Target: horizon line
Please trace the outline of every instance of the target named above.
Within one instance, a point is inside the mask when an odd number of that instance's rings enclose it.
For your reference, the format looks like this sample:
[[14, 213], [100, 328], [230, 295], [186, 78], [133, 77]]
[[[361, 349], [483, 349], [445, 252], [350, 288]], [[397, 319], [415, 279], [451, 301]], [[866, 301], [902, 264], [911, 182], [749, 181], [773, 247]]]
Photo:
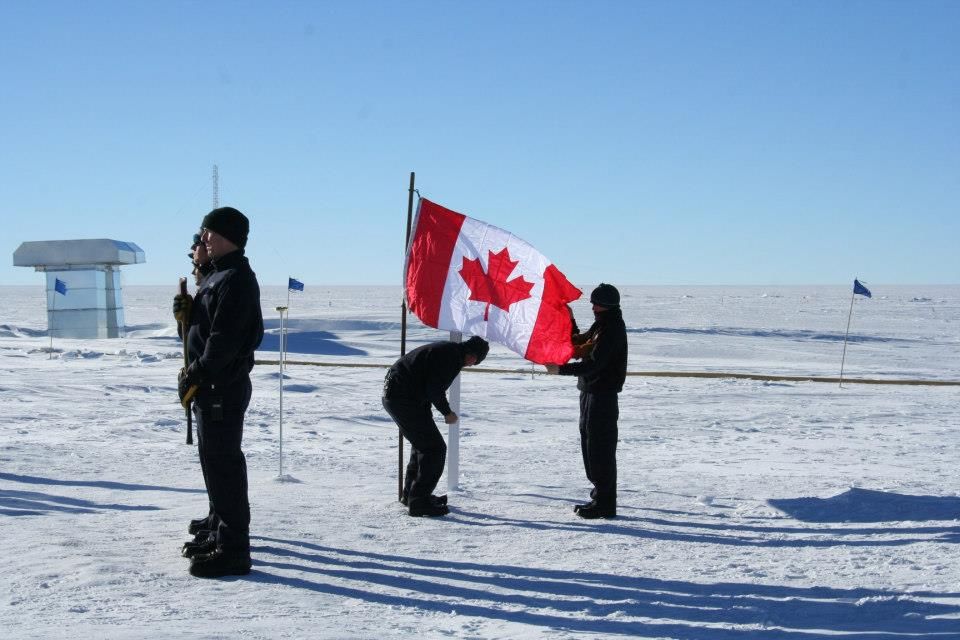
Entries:
[[[671, 283], [617, 284], [617, 288], [624, 287], [842, 287], [847, 286], [852, 287], [852, 281], [849, 285], [835, 282], [833, 283], [686, 283]], [[889, 283], [861, 280], [862, 283], [875, 287], [936, 286], [960, 287], [960, 282], [909, 282]], [[307, 286], [314, 287], [380, 287], [385, 288], [399, 287], [403, 285], [378, 283], [313, 283], [297, 278]], [[171, 287], [168, 283], [124, 283], [123, 287]], [[46, 287], [45, 283], [29, 284], [18, 284], [0, 283], [0, 287]], [[288, 287], [285, 283], [274, 284], [266, 282], [260, 282], [260, 287]]]

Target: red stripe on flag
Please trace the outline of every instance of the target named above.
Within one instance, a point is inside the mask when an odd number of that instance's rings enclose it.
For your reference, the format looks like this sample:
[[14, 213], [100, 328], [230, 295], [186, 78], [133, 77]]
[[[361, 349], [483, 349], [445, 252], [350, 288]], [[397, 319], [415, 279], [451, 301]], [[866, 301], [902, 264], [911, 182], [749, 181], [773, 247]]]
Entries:
[[409, 308], [425, 324], [431, 327], [437, 327], [442, 299], [451, 259], [465, 216], [421, 198], [415, 232], [409, 250], [406, 277], [406, 291]]
[[568, 304], [581, 296], [582, 292], [570, 283], [564, 275], [552, 263], [544, 270], [544, 290], [535, 325], [525, 355], [528, 360], [540, 364], [565, 364], [571, 357], [574, 352], [571, 339], [572, 323]]

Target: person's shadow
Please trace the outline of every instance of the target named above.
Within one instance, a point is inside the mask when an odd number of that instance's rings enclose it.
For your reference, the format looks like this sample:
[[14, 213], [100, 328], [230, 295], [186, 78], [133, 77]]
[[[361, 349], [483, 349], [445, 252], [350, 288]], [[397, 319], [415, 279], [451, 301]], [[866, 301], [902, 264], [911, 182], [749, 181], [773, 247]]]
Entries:
[[[56, 512], [78, 514], [89, 514], [107, 510], [130, 511], [148, 511], [161, 510], [158, 506], [130, 504], [100, 503], [88, 499], [67, 497], [44, 491], [7, 488], [0, 488], [0, 515], [9, 516], [36, 516]], [[87, 487], [111, 490], [133, 491], [157, 491], [187, 493], [204, 493], [204, 489], [193, 489], [164, 486], [126, 483], [102, 480], [67, 480], [19, 474], [0, 472], [0, 480], [21, 485]]]
[[960, 598], [958, 593], [912, 592], [858, 588], [796, 587], [742, 583], [700, 583], [602, 573], [430, 559], [329, 547], [307, 542], [267, 537], [253, 537], [254, 570], [249, 579], [389, 606], [512, 622], [565, 632], [701, 640], [739, 639], [760, 640], [834, 640], [838, 637], [859, 640], [885, 640], [902, 635], [912, 638], [960, 637], [960, 603], [946, 604], [932, 599]]

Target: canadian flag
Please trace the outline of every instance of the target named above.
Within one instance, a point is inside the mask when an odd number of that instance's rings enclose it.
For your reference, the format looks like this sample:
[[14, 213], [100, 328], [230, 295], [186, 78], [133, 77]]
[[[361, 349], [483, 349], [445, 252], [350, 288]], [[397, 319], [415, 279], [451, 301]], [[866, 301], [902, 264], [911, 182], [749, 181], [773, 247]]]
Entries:
[[406, 257], [405, 282], [408, 306], [424, 324], [440, 329], [477, 335], [504, 345], [529, 360], [539, 364], [563, 364], [569, 360], [573, 352], [571, 337], [572, 322], [567, 304], [579, 298], [581, 294], [551, 262], [526, 242], [506, 231], [445, 208], [421, 198]]

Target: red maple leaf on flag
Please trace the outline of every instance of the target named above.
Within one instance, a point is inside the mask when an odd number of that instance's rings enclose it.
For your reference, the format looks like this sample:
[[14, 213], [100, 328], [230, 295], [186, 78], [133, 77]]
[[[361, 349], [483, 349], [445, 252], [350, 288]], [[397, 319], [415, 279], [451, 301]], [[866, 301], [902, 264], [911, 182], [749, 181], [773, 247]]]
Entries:
[[489, 250], [488, 271], [485, 272], [479, 258], [471, 259], [464, 258], [462, 267], [459, 273], [471, 291], [469, 299], [487, 303], [484, 314], [484, 321], [488, 320], [490, 304], [508, 312], [510, 305], [531, 297], [530, 292], [534, 285], [521, 276], [508, 281], [507, 279], [520, 261], [511, 261], [507, 248], [505, 247], [497, 253]]

